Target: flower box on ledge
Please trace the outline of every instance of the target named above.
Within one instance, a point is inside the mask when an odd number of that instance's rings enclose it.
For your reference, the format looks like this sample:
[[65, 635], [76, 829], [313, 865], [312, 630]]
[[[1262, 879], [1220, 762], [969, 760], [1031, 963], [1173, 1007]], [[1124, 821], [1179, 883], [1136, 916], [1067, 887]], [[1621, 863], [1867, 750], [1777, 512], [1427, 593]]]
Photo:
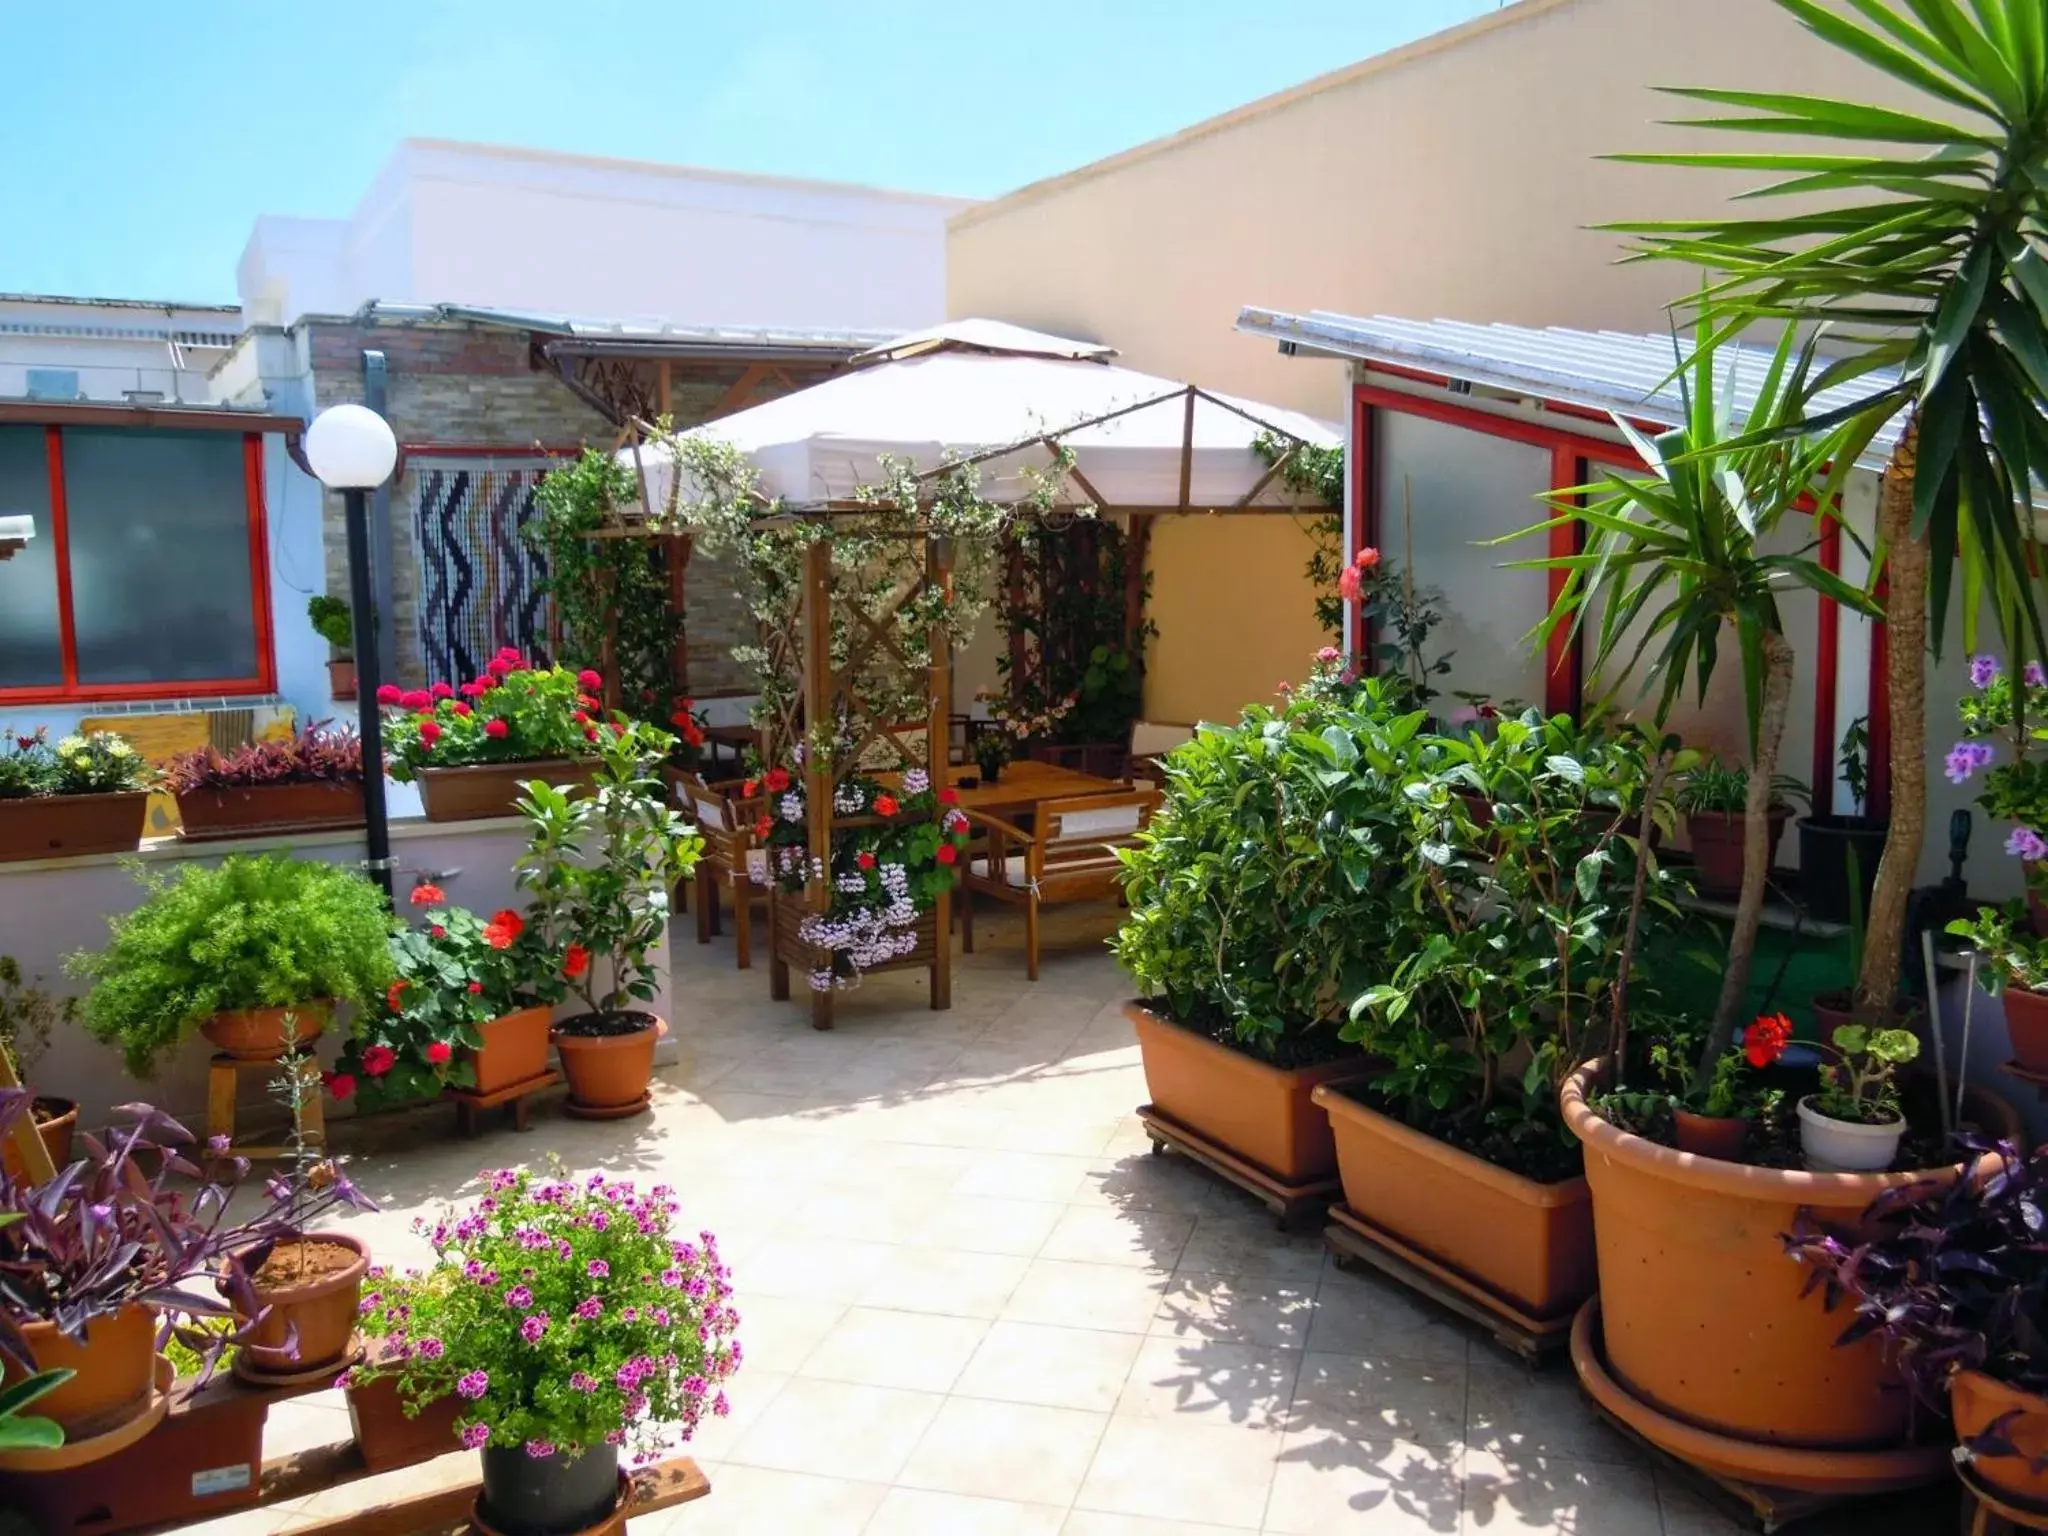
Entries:
[[446, 768], [421, 768], [417, 776], [424, 814], [429, 821], [446, 822], [513, 816], [525, 782], [536, 779], [577, 792], [589, 790], [595, 764], [565, 759], [552, 759]]
[[66, 857], [117, 852], [133, 852], [139, 845], [145, 826], [148, 796], [144, 791], [101, 794], [47, 795], [0, 799], [0, 862]]

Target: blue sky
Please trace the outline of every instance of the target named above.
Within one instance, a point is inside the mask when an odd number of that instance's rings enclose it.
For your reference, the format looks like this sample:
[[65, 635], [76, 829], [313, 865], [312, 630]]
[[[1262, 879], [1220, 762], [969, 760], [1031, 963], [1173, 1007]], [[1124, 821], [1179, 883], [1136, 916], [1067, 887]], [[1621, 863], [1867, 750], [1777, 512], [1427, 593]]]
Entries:
[[987, 197], [1078, 165], [1497, 7], [1497, 0], [1045, 0], [997, 7], [986, 0], [767, 0], [620, 5], [610, 0], [192, 0], [0, 0], [12, 59], [0, 122], [0, 290], [230, 302], [235, 261], [257, 214], [345, 215], [399, 137], [433, 135]]

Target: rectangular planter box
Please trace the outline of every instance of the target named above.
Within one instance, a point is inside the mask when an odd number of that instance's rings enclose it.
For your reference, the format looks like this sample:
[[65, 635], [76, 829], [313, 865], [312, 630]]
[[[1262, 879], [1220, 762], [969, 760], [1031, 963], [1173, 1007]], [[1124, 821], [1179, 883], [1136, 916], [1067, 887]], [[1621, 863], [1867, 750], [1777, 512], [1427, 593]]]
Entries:
[[1329, 1177], [1338, 1165], [1329, 1119], [1311, 1098], [1318, 1085], [1366, 1075], [1371, 1068], [1362, 1056], [1295, 1070], [1283, 1070], [1221, 1045], [1161, 1017], [1134, 1001], [1124, 1007], [1136, 1029], [1148, 1091], [1155, 1108], [1287, 1185], [1305, 1184]]
[[344, 1390], [352, 1429], [366, 1467], [372, 1472], [382, 1472], [430, 1460], [458, 1448], [454, 1427], [461, 1413], [462, 1402], [452, 1395], [426, 1403], [417, 1415], [408, 1419], [395, 1378], [384, 1377]]
[[429, 821], [443, 822], [505, 817], [517, 814], [516, 805], [526, 782], [537, 778], [553, 785], [568, 785], [587, 792], [595, 769], [592, 763], [560, 759], [419, 770], [418, 781], [425, 816]]
[[147, 811], [147, 791], [121, 793], [0, 799], [0, 862], [136, 851], [143, 835]]
[[1590, 1192], [1584, 1177], [1543, 1185], [1500, 1168], [1377, 1113], [1344, 1094], [1324, 1089], [1315, 1093], [1334, 1133], [1345, 1205], [1362, 1218], [1535, 1319], [1548, 1320], [1570, 1315], [1596, 1288], [1596, 1265]]
[[507, 1087], [530, 1080], [548, 1072], [552, 1010], [546, 1007], [532, 1007], [503, 1016], [479, 1026], [484, 1044], [472, 1056], [476, 1079], [472, 1092], [486, 1096]]
[[357, 782], [320, 781], [267, 784], [224, 790], [205, 789], [177, 795], [183, 838], [189, 841], [265, 835], [280, 832], [361, 826], [366, 822], [362, 784]]

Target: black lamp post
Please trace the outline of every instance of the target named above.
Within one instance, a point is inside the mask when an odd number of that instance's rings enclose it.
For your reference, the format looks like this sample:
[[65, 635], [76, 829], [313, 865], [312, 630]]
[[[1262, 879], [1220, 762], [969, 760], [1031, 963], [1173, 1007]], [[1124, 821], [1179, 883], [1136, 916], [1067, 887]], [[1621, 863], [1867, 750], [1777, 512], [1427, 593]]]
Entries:
[[388, 480], [396, 463], [397, 442], [384, 418], [360, 404], [340, 404], [323, 411], [308, 428], [304, 444], [306, 460], [325, 487], [343, 492], [354, 643], [357, 664], [359, 729], [364, 769], [367, 856], [364, 867], [390, 899], [392, 892], [392, 867], [385, 793], [378, 690], [381, 684], [381, 662], [371, 584], [367, 494]]

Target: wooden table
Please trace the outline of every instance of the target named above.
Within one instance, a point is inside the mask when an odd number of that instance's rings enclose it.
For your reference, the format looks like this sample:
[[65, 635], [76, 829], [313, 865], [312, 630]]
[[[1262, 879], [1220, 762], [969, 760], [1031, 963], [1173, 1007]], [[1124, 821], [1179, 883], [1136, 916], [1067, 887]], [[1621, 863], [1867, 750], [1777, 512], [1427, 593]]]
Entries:
[[[1030, 813], [1043, 801], [1112, 791], [1121, 787], [1117, 782], [1064, 767], [1022, 758], [1005, 765], [996, 784], [978, 783], [972, 788], [959, 788], [959, 805], [964, 809], [998, 815]], [[979, 771], [973, 764], [950, 766], [947, 770], [947, 782], [955, 784], [964, 777], [979, 778]]]

